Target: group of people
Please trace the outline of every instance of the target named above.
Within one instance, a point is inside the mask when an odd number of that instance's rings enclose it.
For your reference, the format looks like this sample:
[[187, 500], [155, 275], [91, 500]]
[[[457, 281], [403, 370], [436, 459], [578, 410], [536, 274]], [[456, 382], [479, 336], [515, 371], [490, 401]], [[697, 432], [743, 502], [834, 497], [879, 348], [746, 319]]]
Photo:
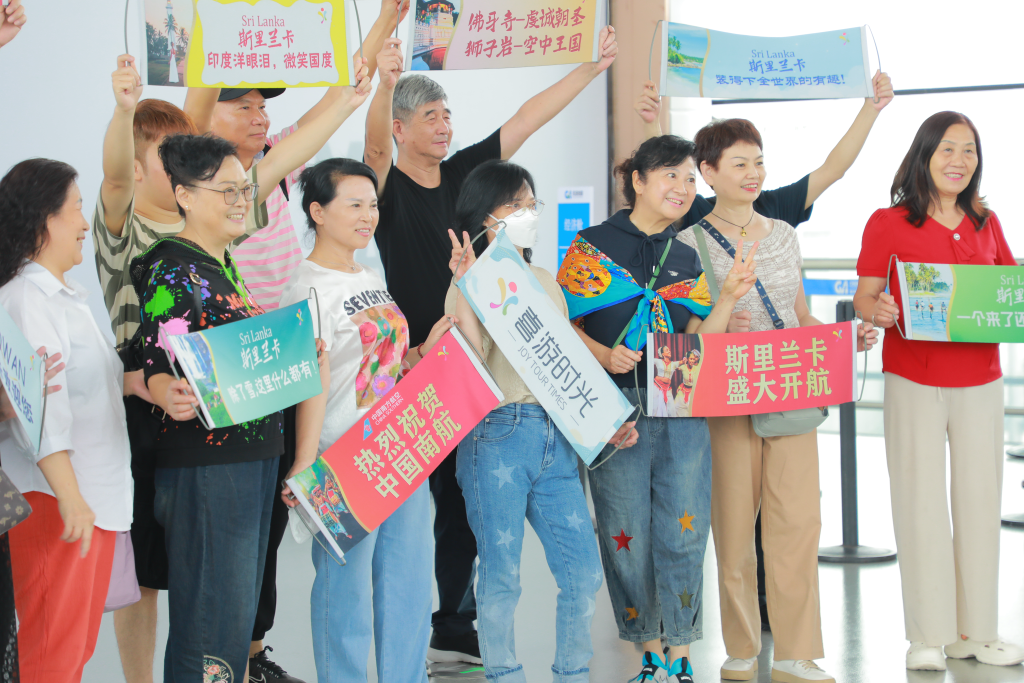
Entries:
[[[703, 127], [692, 141], [661, 133], [657, 89], [646, 82], [635, 106], [647, 138], [615, 170], [626, 208], [581, 231], [556, 274], [530, 263], [543, 207], [532, 174], [509, 158], [614, 62], [618, 50], [613, 27], [601, 31], [598, 57], [528, 100], [489, 137], [448, 157], [454, 118], [451, 102], [436, 80], [402, 73], [401, 41], [389, 37], [409, 0], [382, 0], [381, 13], [353, 60], [357, 86], [331, 88], [295, 125], [270, 135], [267, 102], [281, 89], [189, 89], [184, 110], [158, 99], [141, 100], [141, 80], [130, 55], [119, 56], [112, 80], [115, 108], [103, 144], [103, 183], [90, 224], [75, 170], [59, 160], [25, 159], [0, 179], [0, 301], [32, 345], [47, 354], [49, 393], [41, 445], [31, 448], [4, 395], [0, 449], [4, 470], [34, 508], [8, 536], [14, 607], [18, 614], [13, 681], [78, 682], [96, 643], [101, 615], [115, 589], [138, 582], [140, 598], [113, 614], [125, 677], [130, 683], [152, 683], [158, 591], [167, 590], [170, 627], [164, 656], [164, 681], [301, 683], [272, 660], [263, 639], [275, 620], [277, 551], [297, 500], [286, 484], [361, 419], [377, 398], [367, 387], [381, 373], [398, 380], [456, 324], [485, 360], [505, 399], [475, 426], [422, 487], [345, 556], [344, 566], [319, 544], [312, 544], [311, 631], [320, 682], [366, 681], [371, 641], [381, 682], [426, 682], [425, 660], [482, 664], [489, 680], [526, 681], [513, 638], [526, 520], [539, 537], [558, 589], [553, 680], [564, 683], [589, 681], [590, 641], [598, 589], [607, 585], [620, 638], [643, 651], [635, 681], [694, 682], [690, 644], [703, 638], [703, 562], [709, 535], [714, 531], [723, 637], [728, 659], [701, 679], [751, 680], [757, 676], [761, 634], [754, 524], [759, 517], [773, 642], [773, 681], [835, 681], [814, 661], [823, 658], [816, 551], [821, 532], [816, 431], [762, 437], [750, 416], [672, 419], [688, 413], [700, 349], [674, 360], [665, 346], [647, 360], [646, 331], [732, 333], [822, 324], [809, 312], [795, 227], [810, 217], [814, 202], [852, 166], [882, 108], [894, 98], [888, 75], [874, 75], [874, 93], [821, 166], [793, 184], [765, 191], [765, 147], [756, 126], [744, 119], [717, 120]], [[909, 649], [907, 669], [945, 669], [945, 656], [1011, 666], [1024, 660], [1024, 651], [996, 634], [1003, 393], [997, 345], [906, 341], [897, 328], [884, 337], [885, 435]], [[867, 221], [858, 268], [858, 349], [877, 342], [878, 328], [898, 327], [903, 303], [887, 262], [895, 255], [904, 261], [1015, 265], [996, 216], [980, 199], [982, 153], [977, 129], [965, 115], [941, 111], [924, 121], [893, 181], [890, 208], [880, 209]], [[596, 514], [596, 536], [577, 468], [577, 455], [455, 285], [503, 229], [558, 310], [632, 404], [647, 407], [647, 386], [640, 380], [654, 363], [656, 395], [650, 413], [640, 410], [616, 432], [587, 476]], [[317, 341], [322, 392], [287, 410], [226, 428], [205, 429], [161, 335], [209, 329], [307, 299], [316, 288], [322, 317]], [[86, 289], [69, 276], [90, 230], [116, 352], [85, 304]], [[363, 158], [306, 163], [368, 98]], [[602, 293], [601, 277], [582, 292], [574, 254], [590, 254], [633, 294], [613, 305], [590, 305]], [[298, 191], [314, 249], [303, 259], [288, 209], [289, 193]], [[18, 0], [0, 24], [0, 47], [25, 22]], [[376, 240], [387, 278], [383, 280], [355, 254]], [[947, 510], [945, 445], [949, 438], [953, 508]], [[355, 296], [379, 305], [354, 311], [344, 304]], [[715, 191], [706, 199], [695, 192], [698, 174]], [[440, 608], [431, 614], [433, 579]]]

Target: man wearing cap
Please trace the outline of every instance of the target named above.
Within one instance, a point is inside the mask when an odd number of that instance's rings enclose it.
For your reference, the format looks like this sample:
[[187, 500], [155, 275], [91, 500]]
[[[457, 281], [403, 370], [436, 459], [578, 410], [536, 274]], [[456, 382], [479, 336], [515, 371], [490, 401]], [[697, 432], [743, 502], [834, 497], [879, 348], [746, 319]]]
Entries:
[[[319, 101], [295, 123], [276, 134], [270, 134], [270, 120], [266, 101], [283, 94], [284, 88], [228, 89], [189, 88], [184, 108], [194, 119], [201, 133], [210, 132], [235, 144], [238, 158], [248, 173], [264, 165], [284, 138], [320, 124], [321, 116], [332, 108], [342, 95], [344, 87], [331, 87]], [[278, 308], [282, 289], [302, 259], [302, 252], [291, 219], [288, 203], [292, 187], [305, 165], [336, 130], [336, 126], [324, 135], [321, 144], [274, 186], [261, 207], [263, 227], [232, 251], [232, 255], [244, 282], [258, 303], [267, 311]], [[276, 611], [276, 575], [277, 551], [288, 525], [288, 510], [278, 495], [274, 500], [265, 567], [250, 651], [249, 676], [254, 683], [302, 683], [269, 658], [263, 639], [273, 625]], [[362, 43], [371, 78], [376, 68], [376, 56], [387, 36], [409, 10], [409, 0], [382, 0], [380, 15]], [[283, 481], [294, 461], [294, 412], [286, 411], [285, 428], [286, 453], [281, 457], [278, 478]]]

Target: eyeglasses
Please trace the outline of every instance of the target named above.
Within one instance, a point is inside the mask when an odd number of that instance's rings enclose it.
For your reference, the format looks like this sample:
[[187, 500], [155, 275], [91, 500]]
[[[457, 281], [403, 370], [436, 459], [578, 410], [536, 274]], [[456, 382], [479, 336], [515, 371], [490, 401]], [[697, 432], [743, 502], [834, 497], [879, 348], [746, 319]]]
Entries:
[[192, 186], [196, 188], [221, 193], [224, 197], [226, 205], [232, 205], [236, 203], [240, 194], [243, 196], [246, 202], [252, 202], [258, 194], [259, 184], [253, 183], [241, 188], [233, 187], [223, 190], [201, 186]]
[[523, 201], [516, 201], [503, 205], [507, 208], [511, 208], [512, 212], [510, 215], [518, 218], [524, 216], [528, 212], [535, 216], [539, 216], [542, 212], [544, 208], [544, 202], [537, 200], [533, 200], [529, 202]]

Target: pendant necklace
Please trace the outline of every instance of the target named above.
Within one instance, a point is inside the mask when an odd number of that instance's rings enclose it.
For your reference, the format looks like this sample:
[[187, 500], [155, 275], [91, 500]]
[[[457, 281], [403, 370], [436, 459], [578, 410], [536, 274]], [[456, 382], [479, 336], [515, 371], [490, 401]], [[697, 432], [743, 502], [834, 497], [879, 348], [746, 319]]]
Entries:
[[752, 209], [752, 213], [750, 219], [748, 219], [747, 223], [741, 226], [725, 219], [712, 212], [712, 215], [721, 220], [732, 225], [741, 229], [741, 237], [747, 237], [746, 227], [752, 222], [753, 218], [756, 213]]
[[345, 264], [339, 263], [329, 262], [318, 257], [311, 257], [323, 264], [336, 267], [342, 267], [350, 269], [353, 272], [357, 272], [358, 268], [358, 264]]

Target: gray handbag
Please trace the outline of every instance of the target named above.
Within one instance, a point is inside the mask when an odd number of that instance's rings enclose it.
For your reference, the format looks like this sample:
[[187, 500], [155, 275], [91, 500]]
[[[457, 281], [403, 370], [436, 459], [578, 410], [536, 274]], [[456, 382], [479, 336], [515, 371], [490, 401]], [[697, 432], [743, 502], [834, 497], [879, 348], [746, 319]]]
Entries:
[[32, 511], [31, 506], [2, 469], [0, 467], [0, 534], [5, 533], [26, 519]]
[[[750, 415], [755, 433], [762, 438], [797, 435], [809, 433], [821, 425], [828, 416], [828, 407], [785, 411]], [[735, 257], [735, 250], [716, 229], [704, 220], [693, 226], [699, 254], [708, 283], [713, 302], [717, 301], [720, 292], [715, 276], [707, 244], [703, 225], [730, 256]], [[776, 329], [782, 329], [784, 324], [768, 300], [763, 288], [759, 286], [759, 292], [773, 321]]]

